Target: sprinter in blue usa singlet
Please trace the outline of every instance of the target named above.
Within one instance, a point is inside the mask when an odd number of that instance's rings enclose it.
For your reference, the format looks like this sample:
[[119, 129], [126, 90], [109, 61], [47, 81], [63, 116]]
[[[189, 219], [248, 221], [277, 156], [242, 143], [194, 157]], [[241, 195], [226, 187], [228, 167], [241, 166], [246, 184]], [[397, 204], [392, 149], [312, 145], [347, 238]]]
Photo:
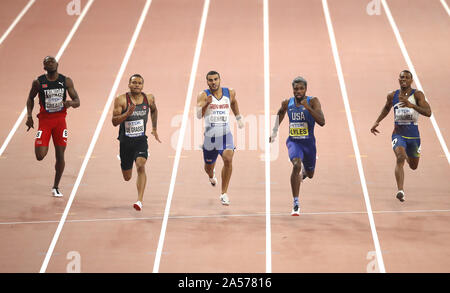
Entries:
[[306, 96], [307, 82], [303, 77], [297, 77], [292, 83], [294, 97], [284, 100], [281, 107], [278, 112], [277, 120], [274, 127], [270, 138], [270, 142], [274, 141], [277, 135], [279, 125], [287, 112], [289, 120], [289, 135], [286, 141], [290, 160], [293, 165], [291, 176], [291, 188], [294, 201], [291, 215], [298, 216], [300, 212], [299, 201], [299, 195], [300, 185], [303, 179], [313, 177], [316, 163], [316, 142], [314, 134], [314, 129], [315, 123], [324, 126], [325, 120], [318, 97]]

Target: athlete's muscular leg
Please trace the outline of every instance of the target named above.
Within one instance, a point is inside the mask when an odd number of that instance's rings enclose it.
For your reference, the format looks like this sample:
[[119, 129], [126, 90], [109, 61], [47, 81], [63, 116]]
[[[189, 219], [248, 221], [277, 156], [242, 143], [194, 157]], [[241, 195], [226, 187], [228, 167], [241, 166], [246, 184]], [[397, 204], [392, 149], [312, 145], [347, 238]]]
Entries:
[[147, 179], [145, 169], [145, 165], [147, 160], [143, 157], [139, 157], [136, 159], [137, 177], [137, 182], [136, 182], [138, 194], [138, 198], [137, 200], [142, 202]]
[[305, 173], [308, 178], [313, 178], [314, 174], [314, 170], [309, 170], [311, 171], [305, 170]]
[[300, 174], [301, 170], [301, 159], [299, 158], [294, 158], [292, 161], [293, 167], [291, 175], [291, 184], [292, 194], [294, 198], [299, 196], [299, 192], [300, 188], [301, 178]]
[[40, 147], [35, 147], [35, 151], [36, 159], [39, 161], [43, 160], [47, 154], [48, 152], [49, 147], [47, 146], [38, 146]]
[[204, 167], [204, 169], [207, 174], [208, 174], [209, 178], [213, 178], [214, 176], [214, 170], [216, 162], [215, 162], [211, 164], [206, 164], [205, 162]]
[[66, 147], [67, 146], [55, 146], [55, 156], [56, 158], [55, 169], [54, 188], [58, 188], [59, 187], [59, 183], [65, 167], [65, 162], [64, 155]]
[[404, 165], [406, 158], [407, 160], [407, 155], [404, 147], [399, 146], [394, 150], [396, 157], [395, 175], [397, 184], [398, 190], [403, 190], [404, 180]]
[[228, 187], [232, 172], [232, 160], [234, 155], [234, 151], [230, 149], [226, 149], [228, 150], [224, 150], [222, 154], [222, 158], [224, 163], [221, 174], [222, 176], [222, 194], [227, 192]]

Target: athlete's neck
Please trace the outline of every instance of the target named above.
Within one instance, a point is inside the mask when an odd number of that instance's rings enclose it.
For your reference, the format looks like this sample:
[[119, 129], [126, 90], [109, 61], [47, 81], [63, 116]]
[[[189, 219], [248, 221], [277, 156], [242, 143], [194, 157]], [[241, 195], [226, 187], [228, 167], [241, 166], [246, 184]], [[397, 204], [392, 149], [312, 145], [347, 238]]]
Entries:
[[130, 97], [137, 99], [140, 97], [141, 93], [142, 92], [136, 93], [130, 92], [129, 95], [130, 93]]
[[221, 96], [222, 96], [222, 88], [220, 87], [216, 90], [211, 90], [210, 88], [211, 93], [217, 98]]
[[55, 81], [57, 80], [59, 75], [57, 71], [53, 71], [51, 72], [47, 72], [46, 76], [49, 81]]
[[297, 104], [300, 104], [302, 100], [306, 98], [306, 96], [303, 96], [299, 98], [295, 97], [295, 100]]
[[407, 86], [409, 87], [401, 87], [401, 92], [402, 94], [406, 94], [412, 90], [411, 86]]

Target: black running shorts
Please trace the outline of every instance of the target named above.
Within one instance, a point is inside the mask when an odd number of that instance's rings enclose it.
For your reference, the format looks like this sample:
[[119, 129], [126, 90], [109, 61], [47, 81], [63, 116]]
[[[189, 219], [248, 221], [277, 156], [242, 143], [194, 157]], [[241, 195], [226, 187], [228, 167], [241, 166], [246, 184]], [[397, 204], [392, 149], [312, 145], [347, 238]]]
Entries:
[[139, 157], [144, 157], [146, 160], [148, 157], [148, 144], [146, 138], [145, 140], [127, 141], [120, 141], [120, 152], [121, 166], [122, 170], [128, 170], [132, 169], [134, 161]]

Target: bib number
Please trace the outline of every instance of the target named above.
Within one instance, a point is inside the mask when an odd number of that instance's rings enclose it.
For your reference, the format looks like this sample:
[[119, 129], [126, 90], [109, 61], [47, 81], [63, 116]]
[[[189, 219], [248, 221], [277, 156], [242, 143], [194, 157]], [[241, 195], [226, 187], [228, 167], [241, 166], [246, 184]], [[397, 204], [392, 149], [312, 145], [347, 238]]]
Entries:
[[397, 108], [395, 111], [395, 121], [398, 122], [408, 123], [414, 121], [413, 113], [412, 109], [408, 108]]
[[45, 98], [45, 105], [46, 111], [52, 113], [61, 111], [64, 107], [63, 101], [62, 97], [56, 96], [51, 97]]
[[309, 134], [308, 129], [308, 124], [305, 122], [301, 122], [299, 123], [292, 123], [290, 124], [289, 135], [293, 137], [300, 138], [307, 138]]
[[145, 128], [144, 127], [144, 123], [143, 119], [139, 119], [141, 120], [127, 121], [125, 121], [125, 135], [129, 137], [136, 137], [143, 136]]

